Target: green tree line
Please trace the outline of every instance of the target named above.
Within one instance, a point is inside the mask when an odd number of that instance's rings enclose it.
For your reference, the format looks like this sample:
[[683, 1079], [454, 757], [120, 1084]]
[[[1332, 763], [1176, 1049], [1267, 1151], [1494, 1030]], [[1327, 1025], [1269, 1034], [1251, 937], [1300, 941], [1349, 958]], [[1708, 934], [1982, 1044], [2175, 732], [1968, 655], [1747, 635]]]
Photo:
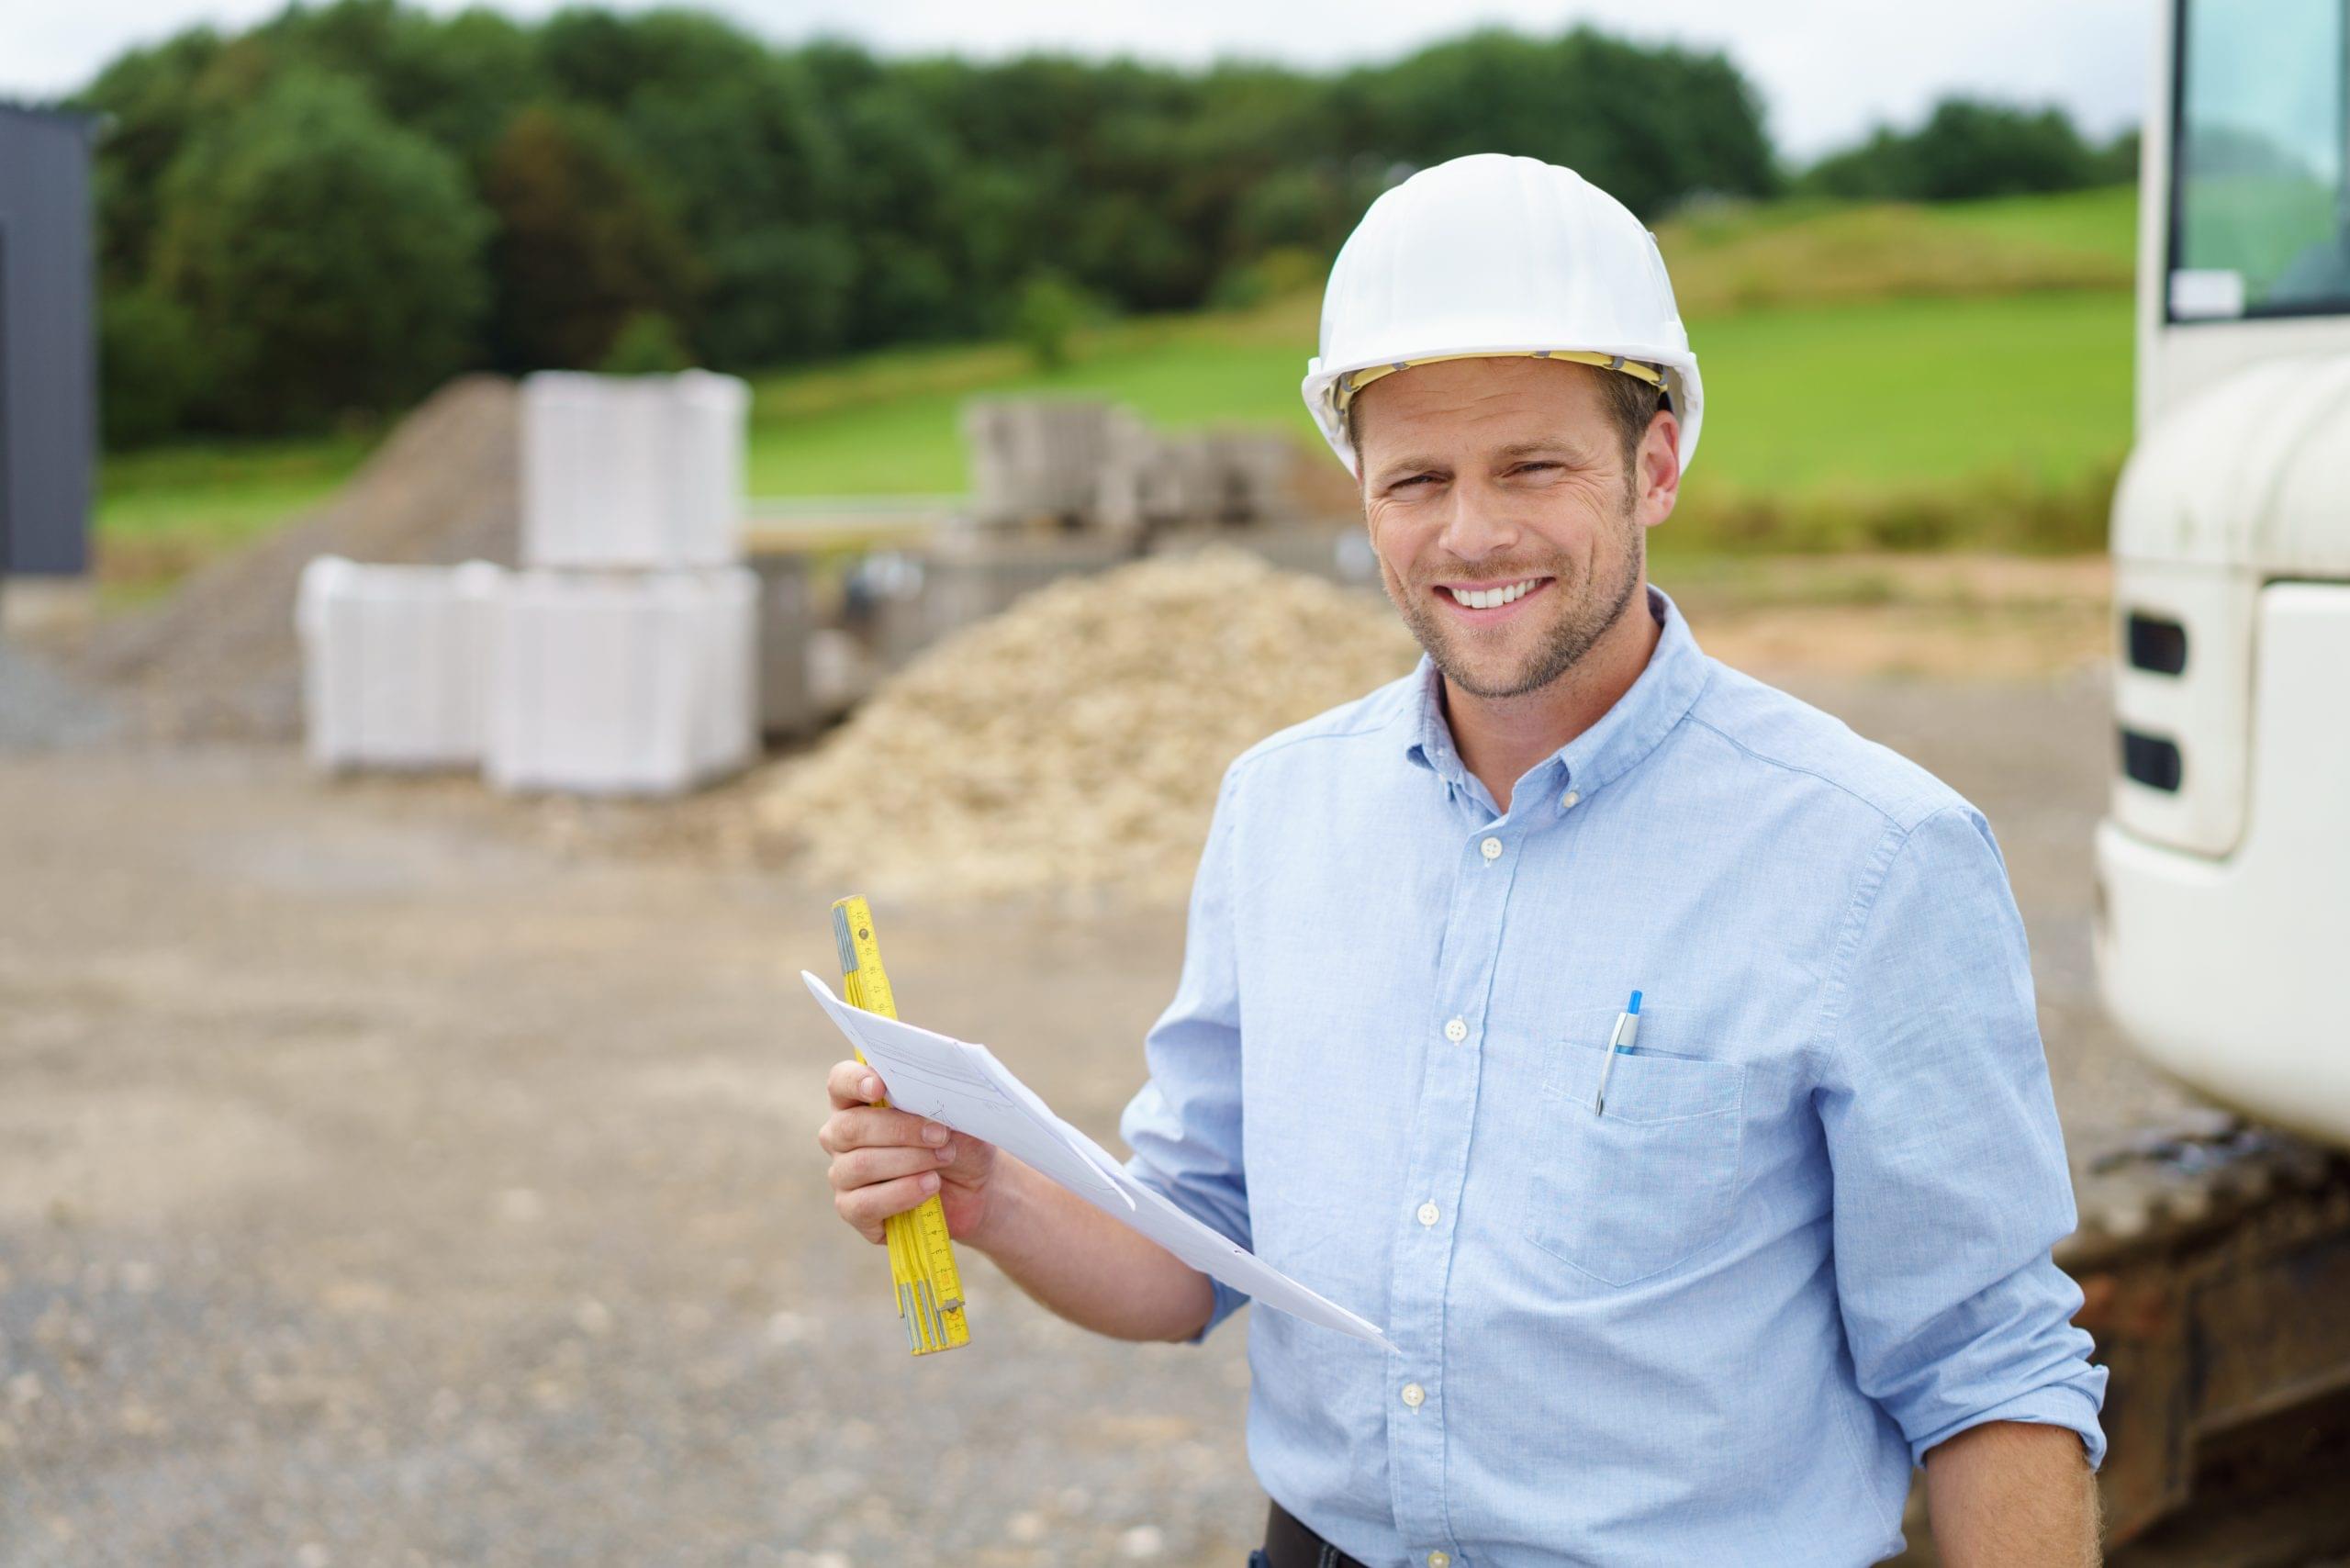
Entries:
[[2138, 132], [2125, 131], [2102, 147], [2091, 145], [2059, 108], [2026, 109], [1963, 98], [1944, 99], [1910, 132], [1881, 127], [1854, 147], [1828, 155], [1806, 171], [1796, 185], [1807, 193], [1845, 198], [1938, 201], [2057, 191], [2135, 180], [2139, 159]]
[[[1377, 193], [1412, 169], [1476, 150], [1526, 153], [1574, 166], [1651, 221], [1690, 197], [1763, 198], [1787, 188], [1752, 86], [1720, 53], [1629, 43], [1583, 27], [1550, 38], [1481, 30], [1388, 62], [1323, 73], [1236, 62], [1200, 70], [1037, 55], [998, 62], [883, 58], [838, 40], [779, 48], [695, 10], [564, 9], [531, 25], [477, 7], [442, 17], [390, 0], [291, 6], [239, 35], [198, 28], [116, 59], [73, 103], [107, 117], [97, 156], [106, 428], [117, 447], [188, 431], [292, 432], [399, 409], [464, 368], [758, 369], [893, 343], [1005, 333], [1054, 352], [1068, 322], [1094, 311], [1158, 311], [1246, 301], [1313, 272]], [[1860, 150], [1863, 171], [1900, 160]]]

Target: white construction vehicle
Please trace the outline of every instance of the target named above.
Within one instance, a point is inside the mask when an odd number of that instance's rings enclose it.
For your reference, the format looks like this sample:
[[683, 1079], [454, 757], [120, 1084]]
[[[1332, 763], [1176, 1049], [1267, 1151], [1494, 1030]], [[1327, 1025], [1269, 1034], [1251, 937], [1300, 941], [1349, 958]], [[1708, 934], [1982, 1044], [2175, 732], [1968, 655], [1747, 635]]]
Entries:
[[[2135, 442], [2113, 507], [2116, 780], [2097, 843], [2098, 975], [2109, 1010], [2149, 1058], [2240, 1115], [2151, 1146], [2081, 1186], [2081, 1232], [2059, 1251], [2089, 1296], [2083, 1316], [2112, 1372], [2105, 1418], [2112, 1446], [2103, 1480], [2112, 1539], [2165, 1562], [2301, 1562], [2350, 1541], [2350, 0], [2163, 0], [2142, 155]], [[2213, 1507], [2288, 1523], [2238, 1529], [2223, 1554], [2164, 1556], [2154, 1548]], [[2268, 1485], [2287, 1474], [2335, 1477], [2322, 1501]]]
[[2171, 135], [2148, 128], [2144, 159], [2136, 372], [2138, 437], [2113, 511], [2120, 770], [2098, 847], [2107, 913], [2101, 948], [2109, 1006], [2151, 1058], [2221, 1101], [2317, 1137], [2350, 1144], [2350, 181], [2344, 181], [2350, 106], [2350, 5], [2342, 0], [2185, 0]]

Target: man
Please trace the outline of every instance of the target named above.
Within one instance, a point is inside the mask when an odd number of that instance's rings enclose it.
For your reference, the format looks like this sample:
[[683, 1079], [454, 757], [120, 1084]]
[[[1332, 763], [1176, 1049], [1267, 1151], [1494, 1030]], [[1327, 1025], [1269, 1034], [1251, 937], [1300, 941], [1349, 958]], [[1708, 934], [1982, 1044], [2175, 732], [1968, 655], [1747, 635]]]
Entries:
[[[1123, 1118], [1134, 1174], [1305, 1284], [1382, 1322], [1398, 1354], [1264, 1311], [1250, 1323], [1249, 1453], [1274, 1506], [1262, 1562], [1306, 1565], [1858, 1564], [1895, 1553], [1911, 1466], [1924, 1463], [1939, 1549], [1953, 1568], [2093, 1563], [2102, 1372], [2069, 1320], [2081, 1296], [2049, 1258], [2075, 1215], [2035, 1016], [2024, 935], [1984, 818], [1937, 779], [1819, 712], [1708, 659], [1645, 569], [1644, 532], [1670, 516], [1702, 420], [1702, 388], [1653, 240], [1626, 209], [1562, 168], [1482, 155], [1423, 172], [1376, 202], [1334, 265], [1306, 399], [1360, 487], [1386, 589], [1427, 651], [1415, 675], [1258, 745], [1228, 769], [1198, 873], [1180, 990], [1145, 1043], [1150, 1078]], [[996, 1150], [867, 1103], [881, 1086], [853, 1061], [834, 1068], [824, 1144], [842, 1216], [878, 1241], [882, 1218], [942, 1190], [949, 1226], [1058, 1314], [1122, 1338], [1199, 1339], [1240, 1299]], [[1607, 1048], [1640, 991], [1631, 1049]]]

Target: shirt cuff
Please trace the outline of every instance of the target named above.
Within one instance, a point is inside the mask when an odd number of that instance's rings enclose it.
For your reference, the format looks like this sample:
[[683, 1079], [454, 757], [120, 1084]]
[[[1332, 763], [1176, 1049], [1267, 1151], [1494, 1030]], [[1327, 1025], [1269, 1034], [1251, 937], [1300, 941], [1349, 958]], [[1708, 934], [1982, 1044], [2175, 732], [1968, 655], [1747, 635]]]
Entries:
[[2070, 1428], [2081, 1438], [2091, 1471], [2100, 1469], [2107, 1444], [2098, 1418], [2106, 1369], [2092, 1366], [2096, 1385], [2095, 1392], [2076, 1383], [2062, 1383], [2036, 1389], [1910, 1440], [1913, 1467], [1923, 1466], [1927, 1451], [1972, 1427], [1996, 1421], [2049, 1425]]
[[[1185, 1195], [1178, 1184], [1165, 1180], [1137, 1153], [1126, 1160], [1123, 1167], [1130, 1178], [1156, 1192], [1203, 1225], [1240, 1245], [1247, 1246], [1247, 1236], [1233, 1237], [1229, 1228], [1185, 1201]], [[1251, 1299], [1245, 1294], [1210, 1276], [1209, 1281], [1214, 1296], [1210, 1316], [1197, 1333], [1177, 1343], [1198, 1344], [1225, 1318]]]
[[1210, 1316], [1200, 1331], [1181, 1343], [1200, 1344], [1214, 1327], [1250, 1299], [1248, 1295], [1210, 1276], [1210, 1282], [1214, 1293], [1214, 1302]]

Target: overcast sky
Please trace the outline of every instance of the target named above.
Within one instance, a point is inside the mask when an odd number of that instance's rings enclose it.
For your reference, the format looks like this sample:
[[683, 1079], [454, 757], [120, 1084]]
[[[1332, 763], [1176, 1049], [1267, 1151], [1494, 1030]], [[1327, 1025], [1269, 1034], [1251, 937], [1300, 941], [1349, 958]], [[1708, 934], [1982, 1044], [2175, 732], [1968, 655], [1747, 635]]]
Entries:
[[[1200, 63], [1225, 55], [1273, 59], [1309, 68], [1391, 57], [1483, 20], [1548, 31], [1585, 20], [1623, 34], [1724, 49], [1762, 91], [1774, 136], [1785, 152], [1802, 159], [1854, 139], [1875, 122], [1911, 123], [1938, 95], [1960, 89], [2012, 101], [2062, 103], [2088, 132], [2102, 137], [2140, 118], [2156, 0], [1489, 0], [1453, 10], [1408, 0], [723, 0], [706, 6], [773, 39], [789, 41], [822, 32], [855, 38], [883, 52], [949, 51], [985, 56], [1044, 49]], [[279, 0], [0, 0], [0, 95], [44, 97], [79, 87], [120, 50], [206, 21], [231, 29], [274, 13]], [[544, 15], [553, 0], [494, 0], [496, 8], [522, 17]], [[456, 0], [426, 0], [439, 13], [462, 8]], [[643, 0], [617, 0], [618, 9], [642, 9]]]

